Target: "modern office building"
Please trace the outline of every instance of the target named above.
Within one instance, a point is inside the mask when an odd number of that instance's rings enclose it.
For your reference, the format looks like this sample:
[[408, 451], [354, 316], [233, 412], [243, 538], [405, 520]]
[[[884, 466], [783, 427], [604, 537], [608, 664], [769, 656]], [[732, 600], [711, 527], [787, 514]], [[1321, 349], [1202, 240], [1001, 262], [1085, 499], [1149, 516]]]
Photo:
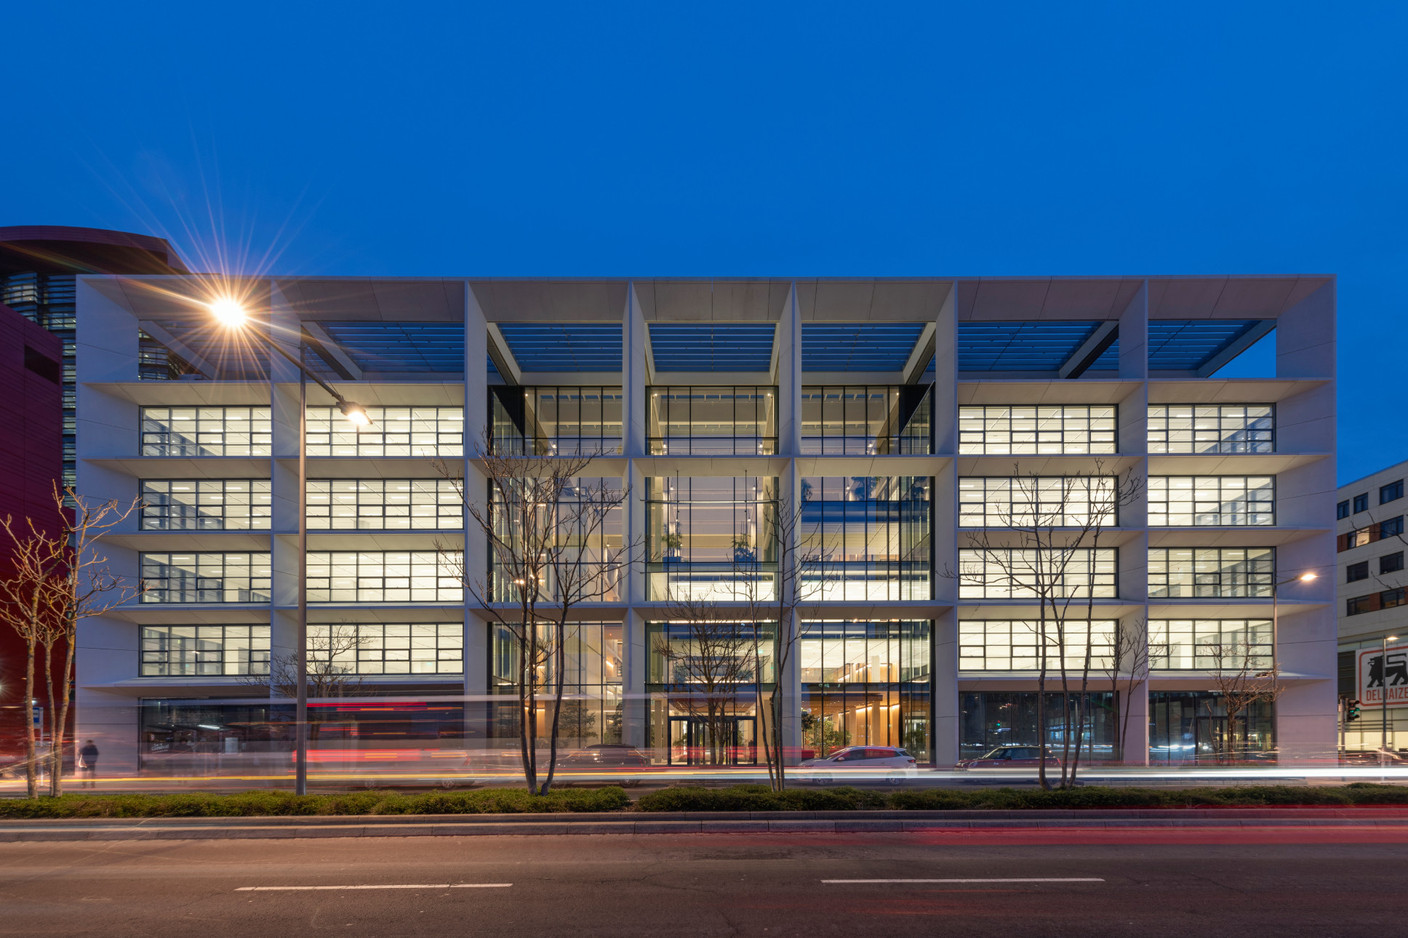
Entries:
[[1408, 463], [1400, 463], [1338, 488], [1337, 512], [1338, 526], [1339, 639], [1340, 693], [1344, 700], [1358, 700], [1358, 717], [1342, 724], [1342, 741], [1346, 750], [1377, 750], [1386, 743], [1391, 750], [1408, 746], [1408, 604], [1404, 600], [1408, 577], [1403, 568], [1407, 543], [1404, 526], [1408, 503], [1404, 498]]
[[[490, 427], [496, 444], [538, 454], [598, 453], [587, 472], [630, 493], [603, 540], [641, 546], [641, 560], [575, 612], [567, 657], [568, 745], [624, 741], [669, 764], [699, 758], [698, 693], [678, 661], [703, 658], [677, 617], [681, 596], [712, 600], [737, 614], [742, 593], [795, 583], [797, 646], [783, 669], [762, 653], [765, 684], [783, 685], [785, 739], [800, 751], [849, 744], [901, 745], [940, 766], [1002, 742], [1029, 743], [1064, 728], [1060, 702], [1049, 704], [1044, 731], [1035, 724], [1040, 605], [1014, 566], [1040, 566], [1061, 550], [1059, 536], [1040, 557], [1011, 528], [1040, 503], [1076, 528], [1088, 517], [1092, 477], [1133, 478], [1137, 493], [1072, 565], [1059, 595], [1078, 606], [1063, 634], [1069, 660], [1092, 659], [1084, 742], [1096, 760], [1114, 753], [1115, 712], [1130, 715], [1129, 759], [1177, 762], [1208, 758], [1230, 738], [1206, 648], [1238, 649], [1244, 670], [1266, 669], [1277, 653], [1287, 691], [1238, 720], [1237, 745], [1295, 761], [1332, 756], [1335, 727], [1334, 527], [1335, 282], [1331, 277], [581, 280], [267, 278], [236, 285], [263, 334], [372, 416], [369, 428], [348, 426], [323, 388], [308, 384], [307, 434], [299, 440], [299, 369], [252, 337], [236, 338], [213, 322], [207, 282], [174, 276], [78, 278], [78, 485], [88, 496], [147, 502], [108, 546], [116, 570], [151, 586], [141, 600], [83, 627], [78, 696], [81, 735], [103, 737], [104, 763], [151, 766], [182, 749], [231, 755], [285, 746], [289, 706], [261, 684], [271, 661], [291, 651], [298, 620], [298, 460], [306, 457], [308, 618], [312, 653], [349, 629], [356, 641], [336, 654], [375, 698], [325, 700], [323, 739], [393, 739], [421, 747], [515, 748], [512, 641], [466, 594], [459, 571], [490, 575], [491, 554], [446, 471], [476, 499], [486, 490], [475, 452]], [[750, 679], [731, 699], [728, 759], [747, 762], [762, 719]], [[1118, 628], [1149, 650], [1149, 670], [1115, 695], [1104, 667]], [[1220, 368], [1256, 342], [1274, 343], [1274, 373], [1259, 379], [1218, 378]], [[187, 371], [143, 372], [143, 337], [163, 336]], [[788, 551], [772, 541], [770, 519], [795, 507], [800, 519]], [[768, 647], [775, 621], [739, 624]], [[782, 556], [796, 559], [795, 579], [777, 569]]]

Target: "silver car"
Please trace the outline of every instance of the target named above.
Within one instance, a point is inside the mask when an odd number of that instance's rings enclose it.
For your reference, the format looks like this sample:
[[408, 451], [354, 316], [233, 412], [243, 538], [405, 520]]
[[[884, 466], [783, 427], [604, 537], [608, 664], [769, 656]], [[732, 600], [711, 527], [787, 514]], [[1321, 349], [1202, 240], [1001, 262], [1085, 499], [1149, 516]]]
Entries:
[[804, 760], [798, 767], [804, 775], [819, 783], [832, 782], [832, 772], [869, 771], [877, 775], [883, 775], [887, 782], [898, 783], [904, 778], [917, 774], [916, 759], [903, 748], [882, 746], [854, 746], [841, 749], [824, 758]]

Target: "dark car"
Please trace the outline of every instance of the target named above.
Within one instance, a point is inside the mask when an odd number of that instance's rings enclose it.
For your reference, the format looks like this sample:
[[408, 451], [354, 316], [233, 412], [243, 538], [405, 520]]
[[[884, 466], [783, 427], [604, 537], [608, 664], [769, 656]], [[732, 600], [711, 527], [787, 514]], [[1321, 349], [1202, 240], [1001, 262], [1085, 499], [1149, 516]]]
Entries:
[[[954, 767], [959, 770], [976, 769], [997, 769], [1038, 768], [1041, 761], [1041, 749], [1037, 746], [1006, 745], [997, 747], [977, 758], [958, 761]], [[1061, 769], [1061, 760], [1048, 752], [1046, 756], [1046, 764], [1048, 768]]]
[[650, 756], [628, 745], [620, 744], [600, 744], [564, 753], [558, 757], [558, 766], [577, 769], [621, 767], [642, 767], [651, 765]]

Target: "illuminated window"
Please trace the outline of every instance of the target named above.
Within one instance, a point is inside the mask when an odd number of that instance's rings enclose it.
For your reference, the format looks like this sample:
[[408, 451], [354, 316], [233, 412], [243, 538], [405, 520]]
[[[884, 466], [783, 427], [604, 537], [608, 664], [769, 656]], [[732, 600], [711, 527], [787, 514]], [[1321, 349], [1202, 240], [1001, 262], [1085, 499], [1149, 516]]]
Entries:
[[1272, 622], [1268, 619], [1172, 619], [1149, 621], [1149, 658], [1151, 670], [1235, 671], [1265, 669], [1272, 666]]
[[1275, 415], [1274, 404], [1196, 405], [1151, 405], [1148, 409], [1148, 452], [1153, 453], [1272, 453], [1275, 448], [1274, 431]]
[[959, 671], [1034, 671], [1040, 669], [1042, 648], [1046, 649], [1048, 670], [1059, 669], [1062, 647], [1068, 669], [1082, 669], [1088, 644], [1091, 656], [1091, 669], [1109, 669], [1113, 656], [1113, 644], [1117, 624], [1115, 620], [1078, 620], [1069, 618], [1058, 627], [1048, 620], [1044, 638], [1039, 620], [963, 620], [958, 623]]
[[238, 676], [267, 674], [269, 669], [270, 627], [265, 625], [192, 625], [188, 626], [143, 626], [141, 632], [140, 675], [157, 677], [220, 676]]
[[893, 386], [806, 386], [801, 391], [801, 452], [805, 454], [840, 455], [907, 454], [928, 454], [932, 452], [932, 384]]
[[310, 664], [331, 663], [334, 669], [357, 675], [380, 675], [461, 674], [463, 670], [463, 625], [459, 623], [341, 623], [337, 624], [310, 624], [308, 628]]
[[647, 388], [647, 425], [648, 445], [650, 454], [695, 455], [771, 455], [777, 451], [777, 388], [769, 386], [706, 387], [702, 386], [653, 386]]
[[1149, 592], [1150, 598], [1269, 598], [1272, 594], [1275, 571], [1275, 548], [1151, 548], [1148, 553]]
[[307, 558], [308, 602], [315, 603], [456, 603], [463, 601], [463, 583], [460, 573], [462, 562], [457, 554], [444, 554], [432, 551], [345, 551], [309, 552]]
[[959, 503], [959, 524], [963, 527], [1026, 527], [1034, 525], [1045, 527], [1084, 526], [1098, 513], [1105, 527], [1117, 525], [1114, 501], [1118, 480], [1112, 477], [1056, 477], [961, 477], [958, 481]]
[[1034, 599], [1040, 597], [1076, 598], [1114, 598], [1117, 594], [1117, 551], [1109, 548], [1039, 549], [990, 548], [981, 550], [959, 550], [960, 598], [1011, 599]]
[[984, 455], [1059, 454], [1112, 454], [1116, 452], [1116, 407], [1075, 405], [1051, 406], [1023, 405], [960, 406], [959, 412], [960, 454]]
[[307, 501], [308, 527], [314, 530], [433, 530], [460, 529], [463, 525], [463, 502], [460, 491], [453, 481], [445, 479], [335, 479], [309, 480]]
[[308, 407], [307, 412], [307, 456], [434, 457], [459, 456], [464, 455], [464, 415], [461, 407], [411, 407], [367, 407], [366, 411], [372, 422], [370, 426], [360, 427], [349, 422], [336, 407]]
[[232, 407], [142, 407], [141, 412], [141, 451], [143, 456], [268, 456], [271, 452], [271, 432], [270, 411], [268, 407]]
[[245, 552], [164, 552], [140, 554], [141, 578], [150, 588], [140, 596], [143, 603], [268, 603], [270, 596], [270, 554]]
[[1275, 497], [1274, 476], [1152, 476], [1148, 481], [1149, 526], [1234, 526], [1273, 525], [1275, 521]]
[[141, 527], [145, 530], [265, 530], [270, 529], [271, 485], [268, 480], [248, 479], [188, 479], [184, 480], [144, 480], [141, 485]]

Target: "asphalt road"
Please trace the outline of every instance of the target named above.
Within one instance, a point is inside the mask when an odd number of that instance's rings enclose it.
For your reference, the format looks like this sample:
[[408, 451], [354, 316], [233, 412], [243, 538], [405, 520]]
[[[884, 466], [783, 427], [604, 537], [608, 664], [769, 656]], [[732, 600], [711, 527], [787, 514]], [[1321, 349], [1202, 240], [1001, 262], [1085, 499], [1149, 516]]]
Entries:
[[498, 936], [836, 935], [1013, 936], [1390, 936], [1403, 934], [1408, 920], [1408, 835], [1394, 828], [1179, 829], [1138, 831], [1006, 830], [853, 835], [794, 834], [337, 839], [324, 841], [218, 840], [0, 844], [0, 935], [198, 936], [435, 935]]

